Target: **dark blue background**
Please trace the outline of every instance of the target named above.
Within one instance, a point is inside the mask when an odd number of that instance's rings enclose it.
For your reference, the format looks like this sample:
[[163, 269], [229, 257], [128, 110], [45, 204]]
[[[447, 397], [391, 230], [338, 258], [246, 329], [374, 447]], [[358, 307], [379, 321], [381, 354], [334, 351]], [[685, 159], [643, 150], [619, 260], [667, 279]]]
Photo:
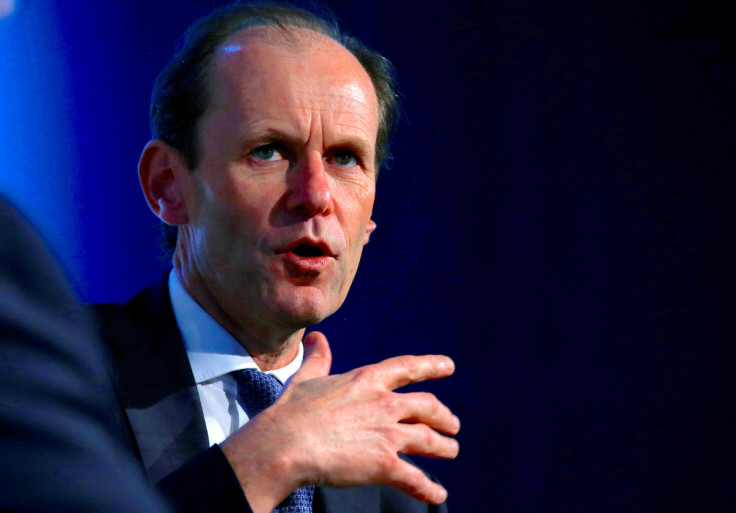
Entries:
[[[736, 409], [733, 378], [736, 148], [735, 16], [727, 2], [563, 1], [524, 0], [432, 2], [380, 1], [329, 2], [348, 29], [390, 58], [397, 68], [405, 115], [394, 143], [394, 160], [380, 178], [374, 218], [378, 226], [345, 307], [320, 326], [332, 342], [337, 372], [401, 353], [446, 352], [458, 362], [455, 377], [428, 386], [463, 419], [460, 456], [455, 462], [423, 461], [449, 488], [451, 510], [502, 512], [736, 511]], [[149, 136], [147, 109], [152, 82], [188, 23], [222, 1], [204, 0], [128, 0], [123, 2], [23, 0], [17, 13], [0, 24], [0, 189], [20, 204], [50, 240], [84, 301], [123, 300], [161, 275], [166, 266], [158, 258], [156, 222], [140, 194], [135, 170], [139, 153]]]

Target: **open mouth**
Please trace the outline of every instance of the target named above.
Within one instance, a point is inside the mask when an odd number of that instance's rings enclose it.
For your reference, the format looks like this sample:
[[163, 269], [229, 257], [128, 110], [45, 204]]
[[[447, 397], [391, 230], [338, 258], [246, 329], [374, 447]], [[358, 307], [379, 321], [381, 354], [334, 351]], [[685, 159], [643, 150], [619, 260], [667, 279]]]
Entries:
[[318, 246], [306, 243], [302, 243], [292, 249], [293, 253], [301, 257], [317, 257], [324, 256], [325, 252]]
[[294, 282], [302, 285], [310, 283], [319, 276], [329, 265], [332, 260], [337, 258], [327, 243], [320, 240], [316, 240], [305, 237], [295, 241], [276, 252], [282, 255], [281, 260], [286, 276]]

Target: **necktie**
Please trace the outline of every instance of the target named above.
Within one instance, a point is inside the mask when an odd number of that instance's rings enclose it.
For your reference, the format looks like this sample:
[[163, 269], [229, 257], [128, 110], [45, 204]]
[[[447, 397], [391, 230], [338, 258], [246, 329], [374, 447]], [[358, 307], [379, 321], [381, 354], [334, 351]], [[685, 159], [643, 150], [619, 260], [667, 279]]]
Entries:
[[[256, 369], [245, 369], [231, 373], [237, 384], [239, 400], [245, 411], [251, 419], [276, 401], [281, 393], [283, 386], [274, 376], [262, 372]], [[308, 486], [297, 489], [293, 492], [280, 503], [273, 513], [312, 513], [312, 502], [314, 490], [314, 486]]]

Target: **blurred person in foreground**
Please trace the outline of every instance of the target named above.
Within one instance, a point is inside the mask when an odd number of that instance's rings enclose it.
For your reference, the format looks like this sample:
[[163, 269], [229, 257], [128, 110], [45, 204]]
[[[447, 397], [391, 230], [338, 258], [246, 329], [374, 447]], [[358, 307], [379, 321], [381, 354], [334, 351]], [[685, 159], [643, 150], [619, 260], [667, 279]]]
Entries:
[[167, 510], [151, 489], [139, 467], [117, 438], [113, 421], [116, 402], [110, 377], [104, 365], [104, 344], [95, 334], [44, 244], [24, 218], [0, 197], [0, 484], [0, 511], [91, 513], [95, 512], [128, 513], [163, 512]]
[[[132, 513], [162, 512], [169, 511], [150, 488], [132, 455], [126, 452], [117, 437], [113, 421], [116, 401], [110, 377], [104, 365], [104, 344], [95, 334], [72, 294], [58, 266], [39, 237], [24, 218], [4, 198], [0, 199], [0, 512]], [[10, 15], [16, 5], [13, 0], [0, 0], [0, 19]]]

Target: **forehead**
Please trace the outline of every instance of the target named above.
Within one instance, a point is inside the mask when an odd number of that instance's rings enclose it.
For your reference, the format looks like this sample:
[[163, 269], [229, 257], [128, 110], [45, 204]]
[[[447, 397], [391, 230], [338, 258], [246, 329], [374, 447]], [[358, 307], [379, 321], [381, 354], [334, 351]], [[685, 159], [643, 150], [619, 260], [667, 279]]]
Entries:
[[218, 47], [213, 57], [208, 77], [209, 102], [207, 108], [225, 108], [240, 115], [268, 115], [270, 110], [283, 112], [284, 105], [338, 114], [348, 124], [367, 125], [362, 128], [375, 136], [377, 127], [377, 99], [370, 77], [354, 56], [338, 43], [324, 35], [306, 29], [294, 28], [287, 31], [271, 27], [257, 27], [238, 32], [227, 39]]

